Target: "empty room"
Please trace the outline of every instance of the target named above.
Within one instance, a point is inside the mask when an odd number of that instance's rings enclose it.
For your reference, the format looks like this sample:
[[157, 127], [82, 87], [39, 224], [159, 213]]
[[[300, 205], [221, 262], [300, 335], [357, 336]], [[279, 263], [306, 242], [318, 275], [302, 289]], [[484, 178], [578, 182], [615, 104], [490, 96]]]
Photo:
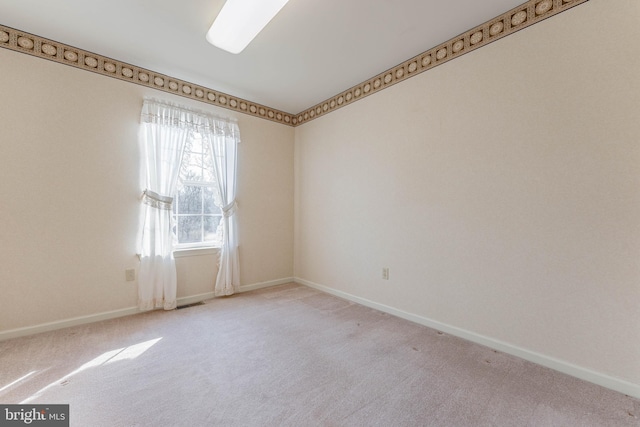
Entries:
[[328, 0], [324, 1], [164, 0], [5, 0], [0, 7], [0, 425], [153, 426], [640, 426], [640, 45], [640, 3], [636, 0]]

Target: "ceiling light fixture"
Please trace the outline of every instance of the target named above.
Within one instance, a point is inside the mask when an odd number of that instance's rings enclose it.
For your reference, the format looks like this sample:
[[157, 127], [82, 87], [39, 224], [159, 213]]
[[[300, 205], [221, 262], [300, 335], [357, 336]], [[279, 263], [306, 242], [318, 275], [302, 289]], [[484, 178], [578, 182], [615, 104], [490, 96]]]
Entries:
[[215, 46], [234, 54], [240, 53], [257, 35], [286, 4], [289, 0], [227, 0], [222, 9], [209, 30], [206, 35], [207, 41]]

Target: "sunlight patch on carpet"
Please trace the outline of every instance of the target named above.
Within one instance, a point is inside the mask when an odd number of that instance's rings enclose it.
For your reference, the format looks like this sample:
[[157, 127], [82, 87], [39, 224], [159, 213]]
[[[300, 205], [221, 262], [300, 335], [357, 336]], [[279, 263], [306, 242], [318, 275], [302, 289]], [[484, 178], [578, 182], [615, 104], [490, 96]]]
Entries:
[[51, 383], [21, 402], [19, 403], [24, 404], [36, 398], [53, 386], [60, 384], [61, 385], [68, 383], [70, 378], [90, 368], [94, 368], [113, 363], [118, 361], [131, 360], [137, 358], [162, 339], [161, 337], [130, 346], [108, 351], [90, 361], [68, 374], [58, 380]]
[[13, 386], [16, 385], [25, 380], [32, 375], [38, 371], [32, 371], [27, 374], [6, 385], [1, 388], [0, 387], [0, 392], [7, 390]]

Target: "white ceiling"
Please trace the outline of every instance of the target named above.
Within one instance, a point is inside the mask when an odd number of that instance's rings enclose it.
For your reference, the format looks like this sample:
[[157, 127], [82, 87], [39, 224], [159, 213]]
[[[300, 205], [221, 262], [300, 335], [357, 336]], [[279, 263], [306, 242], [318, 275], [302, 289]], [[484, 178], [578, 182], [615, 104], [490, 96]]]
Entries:
[[224, 3], [218, 0], [0, 0], [0, 24], [11, 27], [220, 91], [294, 114], [312, 106], [342, 91], [520, 5], [523, 0], [291, 0], [242, 53], [234, 55], [207, 44], [205, 34]]

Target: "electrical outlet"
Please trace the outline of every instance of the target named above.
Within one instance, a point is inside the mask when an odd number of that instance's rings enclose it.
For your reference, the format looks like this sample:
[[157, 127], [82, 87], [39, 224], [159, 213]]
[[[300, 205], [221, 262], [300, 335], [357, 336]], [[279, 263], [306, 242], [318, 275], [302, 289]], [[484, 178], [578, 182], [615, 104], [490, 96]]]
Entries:
[[389, 269], [388, 267], [384, 267], [383, 269], [382, 267], [382, 279], [385, 280], [389, 280]]
[[135, 281], [136, 277], [136, 273], [135, 269], [126, 269], [125, 272], [126, 281]]

